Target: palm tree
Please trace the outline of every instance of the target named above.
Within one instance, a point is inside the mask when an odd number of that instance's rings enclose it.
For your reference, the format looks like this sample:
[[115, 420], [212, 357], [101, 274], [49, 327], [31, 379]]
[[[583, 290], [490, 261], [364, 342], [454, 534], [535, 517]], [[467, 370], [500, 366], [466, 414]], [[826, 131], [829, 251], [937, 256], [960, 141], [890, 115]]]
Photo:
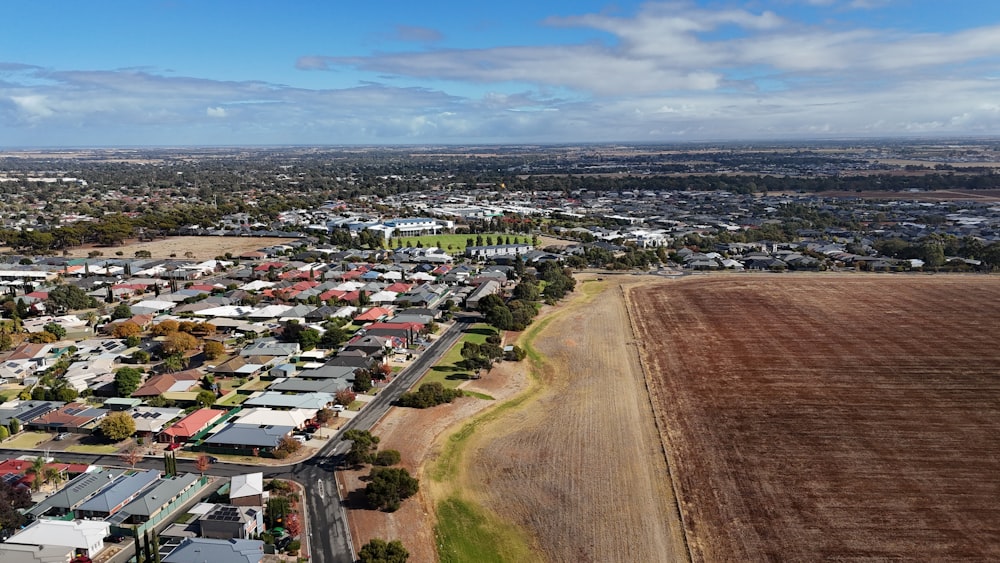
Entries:
[[172, 373], [179, 371], [185, 368], [187, 364], [187, 360], [182, 354], [173, 354], [165, 358], [162, 365], [165, 370]]
[[53, 467], [47, 467], [44, 471], [45, 482], [57, 485], [63, 481], [63, 475], [61, 471], [57, 468]]
[[46, 479], [45, 470], [46, 461], [43, 457], [39, 456], [32, 461], [32, 465], [26, 470], [26, 474], [30, 474], [34, 476], [31, 485], [31, 489], [35, 491], [39, 490]]

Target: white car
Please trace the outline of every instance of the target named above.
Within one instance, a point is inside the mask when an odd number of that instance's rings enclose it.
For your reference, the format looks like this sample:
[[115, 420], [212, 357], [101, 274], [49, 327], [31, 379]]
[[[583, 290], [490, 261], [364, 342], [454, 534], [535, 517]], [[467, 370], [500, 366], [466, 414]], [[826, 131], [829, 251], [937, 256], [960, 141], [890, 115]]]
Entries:
[[300, 435], [293, 435], [292, 438], [297, 441], [303, 444], [308, 440], [308, 438], [304, 436]]
[[336, 412], [344, 412], [347, 408], [343, 405], [337, 404], [332, 407], [332, 410]]

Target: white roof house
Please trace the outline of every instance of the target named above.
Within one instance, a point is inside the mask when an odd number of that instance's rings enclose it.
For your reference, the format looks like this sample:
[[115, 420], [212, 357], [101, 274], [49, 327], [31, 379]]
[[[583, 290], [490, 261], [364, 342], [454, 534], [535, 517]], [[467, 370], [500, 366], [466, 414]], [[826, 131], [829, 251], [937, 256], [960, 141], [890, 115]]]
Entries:
[[250, 474], [236, 475], [231, 478], [230, 498], [239, 498], [264, 494], [263, 474], [259, 472]]
[[315, 416], [318, 409], [310, 409], [296, 408], [288, 410], [276, 410], [269, 408], [257, 407], [242, 410], [237, 421], [235, 418], [232, 422], [237, 422], [245, 424], [254, 424], [263, 425], [270, 424], [295, 427], [300, 429], [309, 420]]
[[67, 521], [40, 519], [34, 522], [7, 540], [8, 543], [43, 546], [62, 546], [85, 551], [91, 556], [104, 549], [104, 538], [110, 534], [110, 525], [107, 521], [93, 520], [81, 520]]
[[0, 561], [7, 563], [68, 563], [71, 559], [74, 550], [70, 547], [49, 545], [45, 546], [25, 545], [0, 543]]

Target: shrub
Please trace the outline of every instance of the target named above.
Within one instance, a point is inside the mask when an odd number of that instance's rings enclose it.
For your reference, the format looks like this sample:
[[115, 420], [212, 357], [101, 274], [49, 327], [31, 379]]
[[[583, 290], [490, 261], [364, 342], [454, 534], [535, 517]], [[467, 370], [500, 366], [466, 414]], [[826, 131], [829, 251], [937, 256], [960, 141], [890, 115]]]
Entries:
[[391, 449], [378, 451], [373, 460], [373, 464], [379, 466], [391, 466], [400, 463], [401, 455], [399, 451]]
[[450, 403], [456, 398], [460, 397], [464, 394], [461, 390], [445, 388], [440, 382], [422, 384], [416, 392], [409, 392], [401, 394], [397, 402], [399, 406], [415, 408], [426, 408], [445, 403]]

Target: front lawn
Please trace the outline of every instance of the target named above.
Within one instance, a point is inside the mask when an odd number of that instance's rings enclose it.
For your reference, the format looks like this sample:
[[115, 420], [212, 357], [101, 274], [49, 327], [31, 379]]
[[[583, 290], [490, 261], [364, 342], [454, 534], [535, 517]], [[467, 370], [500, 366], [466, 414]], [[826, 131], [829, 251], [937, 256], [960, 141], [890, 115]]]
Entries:
[[105, 455], [115, 454], [119, 452], [119, 446], [115, 444], [95, 444], [91, 445], [79, 444], [74, 444], [66, 448], [67, 452], [94, 454]]
[[34, 449], [42, 443], [50, 440], [54, 436], [50, 433], [40, 432], [31, 432], [25, 431], [3, 442], [1, 447], [13, 449]]

